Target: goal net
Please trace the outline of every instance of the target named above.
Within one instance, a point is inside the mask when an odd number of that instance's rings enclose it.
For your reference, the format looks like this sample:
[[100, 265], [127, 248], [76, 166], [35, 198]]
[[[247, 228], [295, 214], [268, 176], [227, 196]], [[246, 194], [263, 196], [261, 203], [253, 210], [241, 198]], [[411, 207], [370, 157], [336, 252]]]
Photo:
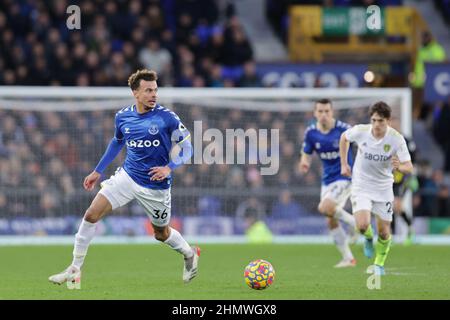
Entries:
[[[191, 163], [178, 168], [173, 172], [172, 201], [172, 225], [188, 236], [214, 236], [221, 237], [243, 235], [251, 218], [264, 220], [275, 235], [327, 234], [325, 221], [316, 210], [320, 195], [321, 171], [320, 161], [315, 155], [311, 170], [305, 176], [298, 173], [297, 166], [305, 128], [314, 121], [312, 112], [315, 99], [332, 98], [336, 118], [351, 124], [368, 123], [368, 107], [377, 101], [384, 100], [393, 108], [394, 124], [407, 136], [411, 136], [411, 98], [409, 89], [198, 89], [160, 88], [158, 103], [176, 112], [190, 132], [194, 153]], [[134, 100], [128, 88], [8, 87], [0, 87], [0, 235], [73, 235], [82, 216], [99, 189], [87, 193], [82, 187], [83, 178], [93, 170], [114, 133], [114, 114], [123, 107], [132, 105]], [[144, 211], [135, 201], [116, 210], [101, 222], [98, 234], [140, 236], [152, 234], [152, 229]], [[107, 169], [101, 179], [107, 179], [125, 159], [125, 148]]]

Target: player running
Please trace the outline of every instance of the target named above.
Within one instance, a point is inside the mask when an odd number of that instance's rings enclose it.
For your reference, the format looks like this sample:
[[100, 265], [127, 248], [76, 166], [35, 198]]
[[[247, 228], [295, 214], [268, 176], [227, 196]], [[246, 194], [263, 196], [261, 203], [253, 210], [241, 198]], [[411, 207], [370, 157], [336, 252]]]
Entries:
[[[115, 118], [115, 133], [106, 151], [94, 171], [85, 178], [83, 185], [86, 190], [92, 190], [100, 178], [102, 173], [126, 145], [127, 153], [123, 167], [119, 168], [111, 178], [102, 182], [100, 190], [86, 211], [75, 238], [72, 264], [64, 271], [49, 277], [49, 281], [58, 284], [67, 283], [68, 289], [80, 288], [81, 270], [90, 243], [94, 236], [97, 222], [104, 216], [113, 210], [125, 205], [134, 199], [144, 208], [151, 221], [156, 239], [166, 244], [184, 256], [183, 281], [190, 282], [197, 274], [198, 262], [200, 251], [198, 247], [191, 247], [185, 240], [178, 231], [169, 226], [171, 214], [171, 172], [176, 168], [187, 161], [192, 155], [192, 146], [189, 140], [190, 134], [175, 113], [156, 103], [158, 86], [156, 72], [144, 69], [136, 72], [129, 77], [128, 83], [136, 100], [136, 104], [124, 108], [117, 112]], [[170, 161], [169, 156], [173, 144], [178, 144], [181, 148], [180, 154]]]
[[[314, 115], [317, 121], [316, 123], [309, 126], [305, 131], [301, 157], [299, 164], [299, 169], [301, 173], [307, 173], [311, 164], [311, 155], [315, 150], [321, 159], [323, 166], [323, 172], [320, 202], [318, 206], [318, 210], [327, 217], [327, 222], [330, 232], [337, 247], [342, 255], [342, 260], [334, 266], [337, 268], [356, 266], [356, 262], [351, 251], [349, 244], [349, 240], [344, 230], [339, 224], [338, 219], [350, 225], [350, 233], [355, 234], [355, 218], [343, 208], [350, 194], [350, 188], [351, 182], [350, 178], [341, 175], [339, 147], [339, 140], [342, 133], [351, 126], [334, 118], [332, 104], [329, 99], [322, 99], [315, 102]], [[348, 162], [352, 162], [351, 154], [347, 151], [344, 156], [348, 158]]]
[[[394, 195], [393, 190], [393, 169], [397, 170], [405, 174], [411, 174], [413, 169], [410, 155], [404, 137], [389, 125], [391, 114], [391, 108], [384, 102], [377, 102], [371, 107], [369, 112], [371, 124], [363, 124], [357, 125], [343, 133], [340, 140], [341, 168], [342, 174], [348, 177], [352, 176], [351, 202], [358, 230], [365, 236], [364, 254], [370, 259], [374, 254], [373, 239], [373, 231], [371, 225], [371, 212], [377, 216], [378, 237], [373, 272], [378, 275], [385, 275], [384, 265], [391, 246], [391, 234], [390, 225], [392, 220]], [[352, 170], [345, 156], [348, 153], [350, 142], [357, 142], [358, 149], [352, 175]]]

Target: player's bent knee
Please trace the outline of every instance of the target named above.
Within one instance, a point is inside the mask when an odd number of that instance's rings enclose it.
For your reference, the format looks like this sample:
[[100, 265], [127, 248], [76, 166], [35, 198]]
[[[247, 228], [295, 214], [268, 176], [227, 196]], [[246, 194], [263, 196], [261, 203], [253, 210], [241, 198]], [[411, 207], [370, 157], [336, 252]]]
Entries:
[[167, 238], [163, 236], [165, 235], [161, 234], [163, 233], [155, 232], [154, 236], [156, 240], [163, 242], [166, 240], [167, 240]]
[[364, 234], [368, 228], [369, 226], [369, 224], [367, 223], [361, 222], [363, 223], [357, 223], [356, 228], [357, 226], [357, 229], [361, 232], [359, 233]]
[[381, 231], [379, 232], [379, 236], [382, 240], [386, 240], [389, 239], [390, 235], [390, 232], [388, 231]]
[[395, 210], [393, 210], [395, 214], [401, 214], [402, 208], [401, 202], [400, 204], [395, 204], [394, 202], [394, 207], [393, 209]]
[[166, 241], [169, 237], [170, 234], [169, 229], [168, 227], [164, 228], [155, 228], [154, 226], [154, 235], [155, 239], [162, 242]]
[[327, 223], [330, 230], [339, 227], [339, 223], [338, 220], [335, 219], [330, 217], [327, 217]]
[[85, 220], [89, 222], [94, 223], [98, 222], [101, 218], [112, 210], [112, 206], [110, 202], [106, 197], [99, 193], [94, 199], [90, 206], [89, 207], [86, 211], [84, 217]]
[[331, 217], [333, 216], [335, 211], [335, 207], [332, 205], [328, 203], [326, 203], [321, 202], [318, 206], [318, 211], [322, 214], [327, 215], [325, 216]]
[[99, 221], [101, 217], [101, 212], [98, 211], [91, 207], [89, 207], [86, 211], [83, 219], [91, 223], [95, 223]]

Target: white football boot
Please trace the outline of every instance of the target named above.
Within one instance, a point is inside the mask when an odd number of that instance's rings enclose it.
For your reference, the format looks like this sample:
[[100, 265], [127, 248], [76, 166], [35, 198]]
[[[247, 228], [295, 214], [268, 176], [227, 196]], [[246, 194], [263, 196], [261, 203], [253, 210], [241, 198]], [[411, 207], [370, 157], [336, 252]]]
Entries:
[[342, 260], [334, 266], [334, 268], [338, 268], [355, 267], [356, 265], [356, 261], [355, 259], [347, 260], [349, 259], [344, 259]]
[[50, 282], [60, 285], [66, 282], [68, 290], [69, 289], [81, 289], [81, 270], [80, 270], [74, 266], [69, 266], [67, 269], [60, 273], [53, 275], [48, 278]]
[[194, 253], [192, 257], [190, 258], [184, 259], [184, 263], [183, 278], [184, 283], [188, 283], [195, 277], [196, 277], [198, 270], [198, 264], [200, 253], [200, 248], [198, 247], [192, 247], [193, 253]]

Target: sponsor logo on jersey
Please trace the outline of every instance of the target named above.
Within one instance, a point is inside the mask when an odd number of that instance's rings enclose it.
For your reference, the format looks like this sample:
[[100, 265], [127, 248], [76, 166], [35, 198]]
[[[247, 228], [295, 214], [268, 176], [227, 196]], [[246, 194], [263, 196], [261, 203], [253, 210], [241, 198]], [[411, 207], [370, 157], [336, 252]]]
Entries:
[[391, 156], [380, 154], [374, 154], [365, 152], [364, 154], [364, 158], [367, 160], [378, 162], [387, 161], [392, 158], [391, 157]]
[[127, 147], [134, 148], [140, 148], [157, 147], [160, 145], [160, 141], [156, 139], [157, 140], [128, 140], [126, 141]]
[[326, 160], [331, 160], [339, 158], [339, 152], [335, 151], [331, 152], [321, 152], [320, 154], [320, 158]]
[[383, 148], [385, 152], [389, 152], [389, 151], [391, 148], [392, 147], [388, 144], [385, 144], [383, 147]]

